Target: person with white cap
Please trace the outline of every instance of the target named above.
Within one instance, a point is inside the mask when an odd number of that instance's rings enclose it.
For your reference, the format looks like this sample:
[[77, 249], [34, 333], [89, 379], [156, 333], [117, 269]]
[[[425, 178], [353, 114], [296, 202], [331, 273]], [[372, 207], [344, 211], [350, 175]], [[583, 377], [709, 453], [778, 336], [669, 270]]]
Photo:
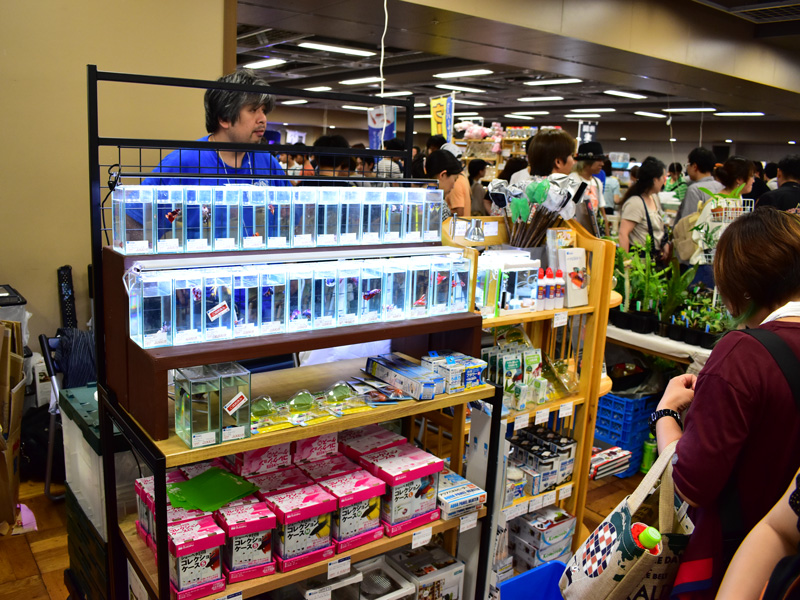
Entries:
[[[602, 170], [606, 156], [603, 152], [602, 145], [598, 142], [588, 142], [580, 144], [576, 157], [577, 162], [575, 169], [570, 176], [570, 193], [574, 194], [583, 182], [587, 184], [581, 200], [581, 207], [585, 207], [576, 211], [576, 219], [591, 233], [598, 236], [606, 234], [607, 221], [603, 199], [603, 184], [596, 175]], [[598, 224], [602, 218], [602, 225]], [[598, 220], [598, 212], [601, 218]]]

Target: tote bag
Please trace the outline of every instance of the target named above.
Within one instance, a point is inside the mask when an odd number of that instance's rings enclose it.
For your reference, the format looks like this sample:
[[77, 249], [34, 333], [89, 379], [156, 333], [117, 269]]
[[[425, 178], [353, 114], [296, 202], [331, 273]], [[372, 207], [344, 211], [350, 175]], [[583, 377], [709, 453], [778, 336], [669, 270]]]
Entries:
[[[666, 447], [632, 495], [623, 500], [578, 549], [568, 564], [559, 582], [565, 600], [625, 600], [631, 598], [668, 599], [683, 550], [694, 527], [686, 515], [687, 506], [675, 496], [672, 475], [672, 459], [678, 441]], [[631, 532], [633, 516], [657, 485], [660, 476], [661, 482], [658, 492], [658, 528], [663, 536], [656, 555], [637, 546]]]

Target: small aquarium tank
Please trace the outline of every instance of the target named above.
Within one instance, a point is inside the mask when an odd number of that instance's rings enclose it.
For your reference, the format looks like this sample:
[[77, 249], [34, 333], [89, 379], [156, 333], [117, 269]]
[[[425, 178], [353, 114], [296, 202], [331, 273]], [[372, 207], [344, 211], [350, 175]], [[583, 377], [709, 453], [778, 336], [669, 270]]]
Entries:
[[267, 188], [267, 249], [286, 248], [290, 246], [293, 233], [292, 210], [291, 199], [292, 189], [287, 186]]
[[155, 222], [155, 241], [157, 254], [176, 253], [184, 253], [184, 227], [183, 223], [185, 211], [184, 206], [184, 188], [180, 186], [156, 186], [154, 195], [156, 199]]
[[286, 271], [283, 265], [269, 265], [260, 272], [260, 300], [261, 312], [260, 331], [262, 335], [278, 333], [284, 333], [286, 329], [287, 314], [286, 291]]
[[382, 306], [384, 299], [382, 287], [383, 281], [383, 267], [380, 261], [364, 261], [361, 271], [361, 296], [360, 323], [367, 323], [379, 321], [382, 316]]
[[288, 265], [288, 286], [289, 302], [288, 309], [289, 313], [287, 327], [288, 332], [307, 330], [311, 328], [314, 302], [313, 285], [313, 267], [306, 265]]
[[219, 374], [207, 364], [203, 366], [174, 369], [175, 411], [175, 432], [191, 449], [220, 444], [220, 397]]
[[212, 196], [212, 188], [208, 186], [193, 186], [185, 188], [185, 209], [186, 213], [184, 221], [185, 231], [185, 246], [186, 252], [208, 252], [212, 250], [212, 212], [213, 207]]
[[338, 245], [339, 241], [341, 197], [342, 188], [329, 187], [331, 188], [320, 188], [317, 205], [317, 247], [329, 247]]
[[259, 303], [260, 295], [259, 274], [254, 266], [236, 268], [233, 273], [233, 334], [234, 338], [250, 337], [259, 335], [260, 331], [259, 316], [260, 316]]
[[173, 345], [183, 345], [203, 341], [203, 327], [204, 323], [203, 310], [203, 280], [202, 275], [196, 271], [187, 269], [173, 272], [173, 317], [172, 321], [173, 329]]
[[204, 273], [203, 282], [205, 324], [204, 328], [205, 334], [205, 341], [211, 341], [231, 339], [233, 331], [232, 326], [232, 276], [231, 271], [221, 270], [209, 270]]
[[241, 200], [241, 249], [246, 250], [260, 250], [266, 248], [267, 212], [266, 188], [262, 186], [243, 186]]

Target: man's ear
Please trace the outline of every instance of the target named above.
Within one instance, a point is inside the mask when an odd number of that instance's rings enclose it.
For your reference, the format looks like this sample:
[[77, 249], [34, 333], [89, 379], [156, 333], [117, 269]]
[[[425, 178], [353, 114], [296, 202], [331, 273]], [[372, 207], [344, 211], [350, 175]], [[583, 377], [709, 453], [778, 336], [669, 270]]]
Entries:
[[219, 129], [228, 129], [231, 127], [232, 123], [219, 117], [218, 121], [219, 125]]

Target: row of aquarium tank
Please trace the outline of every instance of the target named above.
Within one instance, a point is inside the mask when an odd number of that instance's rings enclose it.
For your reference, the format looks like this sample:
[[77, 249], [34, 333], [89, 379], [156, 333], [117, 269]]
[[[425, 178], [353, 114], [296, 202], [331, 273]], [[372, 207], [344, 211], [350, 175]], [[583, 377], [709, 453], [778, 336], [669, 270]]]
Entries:
[[128, 280], [130, 337], [142, 347], [150, 348], [352, 325], [418, 318], [467, 311], [471, 272], [471, 261], [457, 253], [384, 259], [350, 260], [285, 264], [260, 264], [223, 268], [203, 268], [134, 272]]
[[441, 241], [442, 191], [419, 188], [301, 187], [271, 187], [235, 184], [222, 186], [118, 186], [112, 192], [112, 229], [113, 247], [123, 254], [154, 254], [320, 247], [393, 243], [437, 242]]

